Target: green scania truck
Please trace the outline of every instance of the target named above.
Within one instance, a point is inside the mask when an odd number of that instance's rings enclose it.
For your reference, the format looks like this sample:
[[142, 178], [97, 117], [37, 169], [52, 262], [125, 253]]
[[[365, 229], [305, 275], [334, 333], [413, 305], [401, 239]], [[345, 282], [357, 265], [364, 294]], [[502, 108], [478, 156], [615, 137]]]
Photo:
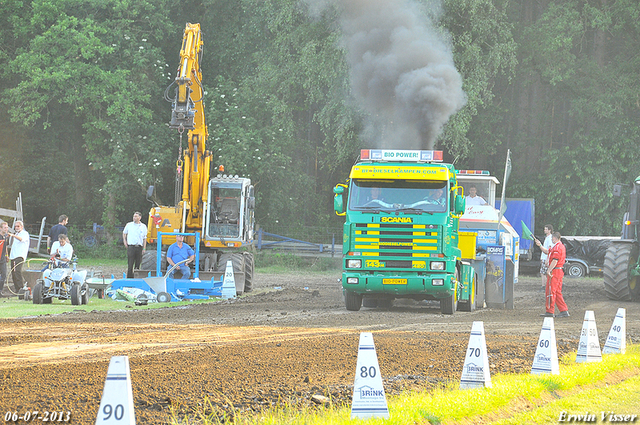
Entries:
[[348, 184], [338, 184], [334, 189], [334, 208], [337, 214], [345, 216], [343, 243], [343, 265], [342, 282], [346, 309], [357, 312], [363, 304], [367, 307], [389, 306], [395, 298], [408, 298], [418, 300], [439, 300], [442, 314], [453, 314], [457, 309], [469, 311], [475, 310], [476, 274], [470, 263], [463, 260], [463, 249], [475, 250], [475, 234], [467, 235], [459, 233], [459, 218], [466, 210], [462, 187], [458, 185], [454, 165], [442, 163], [442, 151], [386, 150], [363, 149], [359, 160], [351, 169]]

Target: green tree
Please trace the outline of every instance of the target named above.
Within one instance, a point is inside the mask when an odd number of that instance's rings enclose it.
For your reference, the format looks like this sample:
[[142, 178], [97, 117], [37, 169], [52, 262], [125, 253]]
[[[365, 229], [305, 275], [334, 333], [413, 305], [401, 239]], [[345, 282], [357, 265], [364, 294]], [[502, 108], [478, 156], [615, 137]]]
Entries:
[[176, 29], [166, 17], [167, 2], [113, 0], [109, 1], [83, 0], [35, 0], [29, 3], [31, 13], [28, 40], [9, 61], [9, 68], [17, 83], [4, 91], [4, 103], [8, 106], [11, 119], [30, 128], [28, 141], [33, 151], [49, 154], [46, 160], [49, 177], [38, 178], [40, 160], [35, 165], [32, 157], [25, 157], [22, 178], [37, 179], [30, 188], [34, 198], [56, 193], [50, 189], [59, 185], [66, 189], [58, 192], [56, 205], [59, 211], [74, 206], [78, 220], [87, 216], [98, 219], [105, 210], [105, 218], [114, 223], [117, 211], [141, 208], [144, 197], [144, 187], [163, 175], [158, 169], [171, 163], [167, 150], [168, 134], [155, 119], [157, 99], [170, 77], [162, 49], [164, 38], [176, 35]]

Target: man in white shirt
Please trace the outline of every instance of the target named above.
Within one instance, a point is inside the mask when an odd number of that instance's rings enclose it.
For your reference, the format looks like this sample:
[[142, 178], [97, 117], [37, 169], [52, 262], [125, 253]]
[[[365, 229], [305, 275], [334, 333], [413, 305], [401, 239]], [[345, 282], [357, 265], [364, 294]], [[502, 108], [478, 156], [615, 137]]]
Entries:
[[142, 254], [146, 247], [147, 226], [143, 223], [141, 221], [142, 216], [140, 212], [135, 212], [133, 215], [133, 221], [128, 223], [123, 230], [123, 239], [124, 245], [127, 249], [128, 265], [127, 278], [134, 278], [133, 270], [139, 268], [142, 260]]
[[58, 241], [54, 242], [51, 247], [51, 256], [56, 258], [56, 266], [66, 266], [70, 263], [73, 256], [73, 248], [66, 234], [60, 234], [58, 237]]
[[477, 188], [473, 185], [469, 187], [469, 195], [465, 196], [465, 206], [480, 205], [487, 205], [487, 203], [481, 196], [477, 195]]
[[22, 266], [27, 257], [30, 244], [30, 237], [28, 232], [24, 228], [23, 221], [17, 220], [14, 224], [15, 233], [11, 233], [8, 235], [12, 238], [11, 251], [9, 257], [11, 261], [11, 265], [13, 285], [16, 293], [23, 287]]
[[548, 262], [548, 253], [552, 246], [554, 245], [552, 241], [553, 225], [547, 224], [544, 228], [545, 238], [544, 243], [540, 243], [540, 241], [536, 239], [536, 244], [540, 247], [541, 251], [541, 258], [540, 256], [541, 263], [540, 274], [542, 279], [543, 287], [546, 287], [547, 282]]

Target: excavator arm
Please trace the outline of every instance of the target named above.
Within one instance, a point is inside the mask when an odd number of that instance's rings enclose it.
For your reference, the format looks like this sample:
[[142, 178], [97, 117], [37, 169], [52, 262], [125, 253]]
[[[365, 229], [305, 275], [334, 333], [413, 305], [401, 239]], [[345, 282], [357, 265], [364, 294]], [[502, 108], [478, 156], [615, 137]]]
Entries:
[[[181, 231], [201, 231], [203, 222], [204, 206], [207, 202], [210, 166], [212, 155], [206, 148], [206, 142], [208, 135], [204, 111], [204, 93], [200, 63], [203, 51], [203, 43], [200, 25], [187, 23], [184, 33], [180, 54], [180, 62], [175, 81], [165, 90], [165, 98], [172, 103], [172, 112], [169, 127], [178, 130], [182, 138], [183, 131], [187, 130], [188, 145], [183, 155], [183, 162], [178, 161], [178, 167], [184, 172], [181, 193], [181, 202], [182, 222]], [[169, 97], [168, 92], [175, 85], [175, 93], [173, 98]]]

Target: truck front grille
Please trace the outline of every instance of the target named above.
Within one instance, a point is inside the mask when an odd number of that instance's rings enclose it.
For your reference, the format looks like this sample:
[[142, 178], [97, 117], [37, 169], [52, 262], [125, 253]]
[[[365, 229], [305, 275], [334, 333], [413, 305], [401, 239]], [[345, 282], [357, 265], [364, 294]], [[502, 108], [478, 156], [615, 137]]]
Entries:
[[427, 266], [423, 258], [436, 254], [440, 251], [442, 241], [438, 229], [432, 226], [413, 224], [395, 224], [357, 223], [352, 228], [352, 250], [361, 253], [365, 260], [365, 268], [383, 269], [423, 269]]

